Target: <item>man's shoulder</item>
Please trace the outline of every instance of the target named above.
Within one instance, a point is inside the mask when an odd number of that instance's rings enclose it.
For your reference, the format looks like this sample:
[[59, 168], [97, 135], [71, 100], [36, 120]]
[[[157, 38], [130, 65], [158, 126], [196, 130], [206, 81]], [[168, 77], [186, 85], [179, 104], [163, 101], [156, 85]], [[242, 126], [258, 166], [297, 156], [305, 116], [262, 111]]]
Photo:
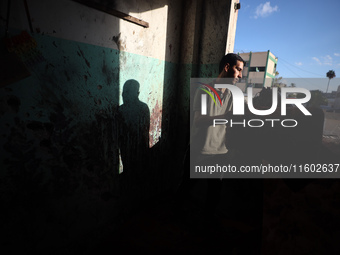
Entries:
[[225, 97], [227, 97], [231, 98], [232, 96], [232, 94], [231, 90], [227, 89], [226, 89], [225, 93]]

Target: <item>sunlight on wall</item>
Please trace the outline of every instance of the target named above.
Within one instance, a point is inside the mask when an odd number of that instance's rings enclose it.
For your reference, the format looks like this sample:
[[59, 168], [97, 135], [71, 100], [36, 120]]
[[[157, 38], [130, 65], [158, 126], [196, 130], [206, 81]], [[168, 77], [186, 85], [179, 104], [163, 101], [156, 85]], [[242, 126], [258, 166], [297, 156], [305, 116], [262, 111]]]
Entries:
[[[149, 145], [151, 149], [159, 140], [161, 135], [164, 78], [165, 64], [166, 45], [167, 24], [168, 6], [163, 7], [140, 13], [129, 13], [130, 15], [143, 20], [149, 23], [149, 28], [145, 28], [123, 20], [119, 20], [119, 35], [117, 39], [117, 44], [120, 51], [119, 56], [120, 73], [119, 80], [119, 86], [121, 92], [125, 82], [131, 78], [139, 82], [140, 88], [139, 100], [147, 104], [150, 111], [150, 118]], [[122, 96], [120, 92], [119, 101], [119, 105], [123, 104]]]

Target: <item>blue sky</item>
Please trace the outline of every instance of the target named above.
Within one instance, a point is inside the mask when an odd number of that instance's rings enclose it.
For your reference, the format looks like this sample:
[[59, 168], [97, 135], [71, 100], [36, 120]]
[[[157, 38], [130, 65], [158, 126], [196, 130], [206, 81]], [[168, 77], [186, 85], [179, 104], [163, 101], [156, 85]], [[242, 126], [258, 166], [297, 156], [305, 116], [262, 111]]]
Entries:
[[[265, 51], [270, 50], [278, 59], [277, 70], [284, 79], [291, 78], [324, 78], [329, 70], [334, 70], [337, 76], [340, 77], [340, 0], [325, 0], [321, 1], [311, 0], [273, 0], [269, 1], [253, 0], [240, 0], [241, 6], [238, 15], [234, 52]], [[308, 89], [315, 89], [320, 85], [320, 90], [325, 90], [328, 80], [326, 77], [325, 82], [320, 80]], [[329, 90], [335, 90], [340, 83], [340, 78], [331, 79]], [[297, 84], [298, 87], [308, 87], [308, 85], [301, 85]], [[302, 81], [307, 79], [299, 79]]]

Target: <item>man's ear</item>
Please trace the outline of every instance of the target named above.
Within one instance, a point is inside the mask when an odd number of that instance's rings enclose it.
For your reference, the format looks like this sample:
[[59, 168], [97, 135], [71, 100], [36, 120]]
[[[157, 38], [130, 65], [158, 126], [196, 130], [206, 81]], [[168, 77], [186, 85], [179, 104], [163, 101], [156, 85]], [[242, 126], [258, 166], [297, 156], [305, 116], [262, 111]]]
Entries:
[[230, 65], [231, 64], [227, 63], [224, 68], [224, 69], [227, 74], [230, 66]]

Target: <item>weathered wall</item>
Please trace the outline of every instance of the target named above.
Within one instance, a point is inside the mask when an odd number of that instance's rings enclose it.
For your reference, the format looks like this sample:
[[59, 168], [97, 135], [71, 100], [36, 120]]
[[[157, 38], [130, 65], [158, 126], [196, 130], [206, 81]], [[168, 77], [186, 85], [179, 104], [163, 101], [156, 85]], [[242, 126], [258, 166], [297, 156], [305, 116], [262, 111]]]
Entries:
[[231, 7], [230, 10], [229, 19], [227, 41], [226, 49], [226, 53], [233, 53], [234, 51], [235, 39], [237, 23], [238, 15], [238, 9], [237, 4], [240, 4], [240, 8], [242, 5], [239, 0], [232, 0], [230, 6]]
[[179, 110], [179, 120], [186, 128], [178, 135], [182, 135], [180, 140], [186, 140], [188, 145], [190, 114], [189, 115], [190, 88], [190, 78], [197, 77], [218, 77], [218, 67], [220, 59], [224, 56], [226, 49], [226, 43], [228, 35], [230, 6], [231, 1], [224, 1], [220, 0], [214, 1], [207, 1], [199, 0], [197, 1], [186, 1], [183, 10], [183, 20], [181, 44], [181, 65], [179, 73], [180, 80], [178, 90]]
[[[2, 195], [5, 205], [3, 228], [6, 232], [5, 247], [11, 249], [14, 253], [43, 252], [52, 248], [59, 252], [63, 252], [89, 235], [89, 230], [100, 229], [119, 214], [117, 200], [111, 199], [118, 191], [117, 181], [114, 172], [118, 170], [114, 153], [115, 143], [112, 134], [112, 117], [119, 104], [119, 52], [115, 47], [111, 32], [104, 36], [105, 26], [111, 23], [113, 30], [118, 31], [117, 19], [86, 8], [69, 1], [28, 1], [35, 31], [33, 36], [37, 43], [40, 60], [27, 66], [32, 76], [1, 89], [1, 150], [2, 160], [1, 173], [3, 177], [2, 186]], [[21, 1], [12, 1], [11, 24], [11, 35], [19, 34], [21, 29], [27, 29], [27, 23]], [[13, 245], [13, 239], [23, 245], [17, 246]]]
[[[100, 239], [96, 232], [107, 232], [106, 223], [116, 224], [133, 205], [154, 193], [170, 188], [176, 180], [166, 171], [177, 161], [172, 159], [168, 135], [177, 120], [174, 114], [176, 90], [176, 63], [179, 57], [179, 47], [181, 8], [180, 2], [169, 4], [162, 3], [126, 1], [115, 8], [147, 21], [151, 25], [147, 29], [71, 1], [32, 1], [28, 3], [35, 32], [33, 36], [38, 48], [26, 63], [31, 76], [1, 89], [1, 144], [1, 195], [5, 205], [3, 228], [7, 233], [6, 243], [9, 248], [13, 246], [13, 239], [24, 245], [14, 247], [15, 251], [43, 251], [47, 247], [55, 247], [60, 252], [75, 245], [82, 240], [92, 240], [84, 248]], [[149, 136], [151, 161], [135, 170], [146, 174], [147, 179], [143, 178], [137, 183], [118, 175], [118, 143], [115, 134], [118, 108], [123, 104], [122, 92], [125, 82], [131, 78], [140, 83], [139, 100], [148, 106], [150, 113], [150, 132]], [[29, 31], [24, 8], [21, 1], [12, 1], [10, 24], [10, 35], [18, 35], [22, 29]], [[2, 22], [6, 17], [6, 3], [1, 2]], [[168, 167], [164, 160], [168, 159], [172, 163]], [[3, 29], [6, 22], [1, 23]]]
[[[26, 64], [31, 76], [0, 89], [0, 111], [1, 195], [5, 205], [3, 227], [7, 232], [6, 245], [12, 248], [14, 240], [24, 245], [15, 247], [15, 251], [43, 251], [54, 246], [56, 252], [64, 252], [70, 249], [86, 249], [106, 234], [108, 222], [113, 229], [126, 210], [151, 195], [175, 187], [179, 179], [184, 147], [188, 141], [189, 113], [189, 77], [216, 76], [219, 58], [224, 54], [228, 29], [228, 1], [146, 1], [116, 1], [114, 8], [148, 22], [150, 27], [144, 28], [69, 0], [51, 1], [30, 0], [29, 5], [34, 31], [33, 37], [38, 45], [31, 56], [26, 54]], [[132, 182], [119, 175], [119, 138], [117, 125], [121, 122], [119, 111], [124, 103], [122, 95], [126, 81], [132, 79], [140, 84], [139, 96], [140, 104], [148, 107], [150, 114], [150, 125], [148, 159], [135, 169], [139, 179]], [[12, 0], [10, 21], [10, 34], [17, 35], [22, 30], [29, 30], [22, 1]], [[4, 31], [6, 16], [7, 1], [1, 1], [1, 31]], [[131, 136], [129, 141], [138, 140], [139, 136]], [[140, 109], [131, 109], [131, 117]], [[122, 135], [129, 135], [132, 131], [128, 129]], [[83, 247], [84, 240], [92, 240]]]

